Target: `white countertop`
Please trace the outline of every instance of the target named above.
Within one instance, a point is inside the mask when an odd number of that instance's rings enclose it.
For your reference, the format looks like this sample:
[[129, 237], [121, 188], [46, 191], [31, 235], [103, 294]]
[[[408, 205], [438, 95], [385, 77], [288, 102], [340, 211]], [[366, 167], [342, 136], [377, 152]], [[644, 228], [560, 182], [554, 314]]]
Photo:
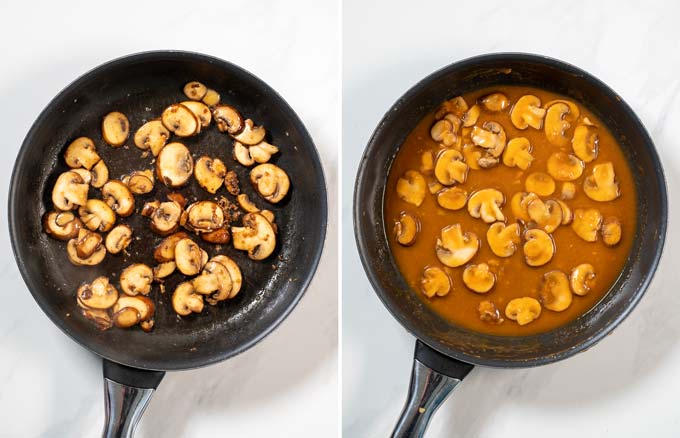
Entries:
[[38, 308], [21, 279], [11, 251], [6, 222], [7, 188], [15, 155], [34, 119], [54, 95], [79, 75], [108, 60], [135, 52], [156, 49], [179, 49], [203, 52], [237, 63], [270, 84], [289, 102], [307, 126], [322, 156], [329, 193], [329, 225], [324, 255], [312, 285], [293, 313], [277, 330], [254, 348], [226, 362], [200, 370], [167, 374], [142, 419], [137, 437], [269, 437], [274, 436], [331, 437], [337, 434], [337, 250], [338, 79], [338, 7], [335, 2], [303, 1], [293, 7], [286, 1], [244, 1], [212, 2], [185, 2], [169, 0], [163, 2], [119, 1], [112, 3], [79, 1], [1, 2], [0, 50], [3, 65], [0, 71], [0, 118], [3, 131], [3, 152], [0, 158], [0, 203], [3, 207], [0, 238], [0, 280], [7, 305], [0, 306], [0, 438], [62, 438], [99, 436], [103, 425], [103, 390], [100, 360], [75, 344], [59, 331]]
[[677, 229], [680, 159], [680, 74], [680, 5], [676, 2], [528, 2], [490, 1], [458, 2], [426, 2], [345, 0], [343, 51], [343, 297], [342, 301], [343, 323], [343, 432], [347, 437], [384, 437], [391, 431], [404, 402], [410, 376], [414, 339], [393, 320], [371, 289], [357, 256], [351, 221], [351, 199], [357, 164], [369, 137], [386, 110], [411, 86], [436, 69], [470, 56], [498, 51], [524, 51], [552, 56], [574, 64], [602, 79], [622, 96], [640, 116], [654, 140], [664, 164], [671, 202], [669, 231], [664, 257], [651, 287], [630, 317], [611, 335], [590, 350], [563, 362], [539, 368], [519, 370], [474, 369], [441, 407], [431, 424], [427, 437], [587, 437], [677, 437], [680, 413], [677, 397], [680, 388], [680, 274], [677, 265], [680, 254], [680, 235]]

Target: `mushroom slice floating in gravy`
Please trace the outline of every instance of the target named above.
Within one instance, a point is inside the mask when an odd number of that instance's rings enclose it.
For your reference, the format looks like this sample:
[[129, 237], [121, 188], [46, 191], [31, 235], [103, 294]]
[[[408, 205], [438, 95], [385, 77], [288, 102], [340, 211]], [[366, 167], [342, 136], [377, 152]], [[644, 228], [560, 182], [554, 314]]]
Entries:
[[445, 265], [451, 267], [455, 267], [462, 266], [473, 258], [479, 249], [480, 242], [476, 234], [472, 232], [463, 232], [459, 223], [442, 228], [440, 237], [438, 237], [435, 248], [438, 259]]
[[451, 281], [449, 277], [441, 268], [435, 267], [428, 267], [424, 269], [421, 280], [421, 288], [424, 294], [429, 298], [436, 296], [442, 297], [447, 295], [451, 289]]

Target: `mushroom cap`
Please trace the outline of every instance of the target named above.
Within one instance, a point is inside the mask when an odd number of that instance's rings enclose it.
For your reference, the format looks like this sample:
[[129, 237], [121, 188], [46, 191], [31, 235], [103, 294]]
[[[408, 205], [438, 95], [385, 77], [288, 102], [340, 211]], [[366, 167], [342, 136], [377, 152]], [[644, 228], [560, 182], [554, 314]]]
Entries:
[[203, 103], [204, 103], [210, 107], [216, 106], [220, 101], [221, 97], [217, 91], [213, 89], [208, 88], [206, 94], [202, 99]]
[[446, 118], [436, 121], [430, 129], [430, 135], [433, 140], [442, 144], [445, 146], [453, 146], [458, 142], [459, 138], [457, 134], [458, 130], [462, 123], [455, 115], [447, 114]]
[[232, 227], [231, 230], [234, 248], [247, 251], [250, 259], [257, 260], [262, 260], [270, 256], [274, 251], [276, 244], [276, 236], [271, 223], [263, 216], [259, 213], [248, 213], [243, 216], [243, 227]]
[[481, 218], [484, 222], [489, 223], [500, 221], [504, 221], [505, 217], [501, 211], [501, 207], [505, 202], [505, 197], [502, 192], [496, 189], [489, 188], [475, 191], [470, 197], [467, 204], [467, 208], [470, 215], [474, 218]]
[[600, 202], [605, 202], [613, 200], [620, 196], [620, 191], [618, 182], [615, 175], [613, 164], [609, 161], [604, 163], [595, 165], [592, 170], [592, 174], [588, 176], [584, 179], [583, 188], [586, 195], [591, 199]]
[[544, 118], [546, 113], [545, 109], [541, 108], [541, 102], [539, 98], [533, 95], [524, 95], [514, 104], [510, 115], [512, 124], [518, 129], [523, 130], [528, 128], [529, 126], [538, 130], [542, 128]]
[[396, 190], [399, 198], [404, 201], [417, 207], [421, 205], [426, 195], [426, 185], [425, 178], [418, 172], [414, 170], [409, 170], [404, 173], [404, 175], [398, 179], [396, 186]]
[[578, 157], [562, 152], [556, 152], [549, 157], [547, 163], [547, 171], [550, 176], [559, 181], [572, 181], [578, 179], [582, 174], [584, 170], [584, 163]]
[[586, 163], [593, 161], [597, 158], [599, 149], [599, 137], [594, 127], [582, 124], [575, 128], [572, 140], [572, 148], [576, 156]]
[[106, 203], [116, 214], [122, 217], [130, 216], [134, 211], [135, 203], [135, 199], [133, 194], [129, 188], [122, 181], [114, 180], [109, 180], [101, 189], [103, 198]]
[[448, 294], [451, 289], [451, 281], [448, 275], [439, 267], [426, 267], [423, 271], [421, 279], [421, 291], [429, 298], [436, 296], [444, 296]]
[[472, 264], [466, 267], [463, 272], [463, 282], [471, 291], [478, 293], [486, 293], [492, 289], [495, 284], [496, 278], [494, 273], [490, 271], [488, 264], [484, 263]]
[[496, 222], [490, 226], [487, 232], [487, 241], [492, 252], [499, 257], [510, 257], [515, 253], [520, 242], [520, 228], [518, 223], [510, 224], [506, 226], [503, 222]]
[[437, 240], [436, 245], [436, 254], [439, 260], [445, 265], [451, 267], [456, 267], [464, 265], [474, 257], [480, 247], [480, 242], [476, 234], [472, 232], [463, 233], [460, 224], [455, 224], [442, 228], [441, 235]]
[[593, 242], [597, 241], [598, 232], [602, 225], [603, 217], [599, 210], [591, 208], [589, 209], [578, 209], [574, 210], [574, 218], [571, 227], [580, 238], [588, 242]]
[[512, 139], [508, 142], [503, 155], [503, 164], [509, 167], [517, 167], [522, 170], [525, 170], [529, 168], [534, 158], [531, 153], [532, 151], [532, 147], [528, 139], [524, 137], [517, 137]]
[[570, 286], [574, 294], [581, 296], [587, 295], [595, 285], [596, 281], [596, 276], [594, 268], [591, 264], [585, 263], [586, 264], [581, 264], [573, 268], [570, 274]]
[[523, 246], [523, 251], [527, 265], [535, 267], [542, 266], [548, 263], [552, 258], [555, 252], [555, 245], [551, 235], [542, 230], [538, 229], [530, 229], [524, 232], [524, 238], [525, 242]]
[[288, 192], [290, 187], [290, 181], [288, 176], [284, 170], [274, 164], [268, 163], [257, 165], [250, 171], [250, 179], [251, 183], [256, 190], [263, 198], [272, 203], [277, 203], [284, 199]]
[[508, 302], [505, 311], [506, 317], [517, 322], [521, 326], [525, 325], [533, 321], [539, 317], [541, 313], [541, 305], [537, 299], [529, 297], [524, 297], [520, 298], [516, 298]]
[[458, 183], [463, 183], [466, 181], [468, 172], [468, 167], [461, 152], [455, 149], [448, 148], [441, 151], [438, 155], [435, 163], [434, 174], [437, 180], [443, 185], [448, 186]]
[[558, 270], [553, 270], [544, 274], [539, 292], [540, 301], [545, 308], [556, 312], [560, 312], [566, 310], [571, 305], [573, 296], [570, 287], [569, 281], [566, 274]]

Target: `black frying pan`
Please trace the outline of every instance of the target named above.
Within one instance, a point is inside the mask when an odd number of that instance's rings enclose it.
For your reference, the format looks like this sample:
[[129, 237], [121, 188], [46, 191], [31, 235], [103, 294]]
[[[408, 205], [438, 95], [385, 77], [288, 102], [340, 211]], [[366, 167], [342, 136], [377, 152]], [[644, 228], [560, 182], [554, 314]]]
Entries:
[[[628, 105], [606, 85], [586, 72], [566, 63], [541, 56], [509, 53], [479, 56], [456, 63], [437, 71], [414, 86], [389, 109], [370, 139], [358, 171], [354, 197], [354, 221], [356, 240], [364, 268], [375, 291], [392, 315], [417, 339], [409, 397], [393, 435], [399, 437], [422, 436], [433, 413], [450, 392], [475, 365], [512, 368], [542, 365], [567, 358], [590, 347], [612, 331], [633, 309], [649, 285], [662, 251], [667, 227], [667, 194], [662, 168], [652, 141], [641, 122]], [[389, 249], [387, 238], [388, 230], [383, 220], [383, 202], [388, 173], [400, 145], [420, 120], [444, 100], [476, 89], [501, 85], [528, 85], [548, 89], [571, 97], [598, 115], [619, 140], [633, 171], [638, 201], [637, 228], [631, 253], [622, 273], [606, 295], [594, 308], [574, 321], [549, 332], [525, 337], [501, 337], [477, 333], [449, 323], [425, 306], [403, 279]]]
[[[79, 344], [104, 358], [104, 374], [107, 391], [107, 424], [104, 436], [130, 436], [152, 392], [167, 371], [201, 367], [227, 359], [254, 345], [275, 328], [292, 310], [303, 294], [316, 269], [323, 247], [327, 218], [326, 188], [319, 157], [311, 138], [293, 110], [272, 88], [248, 72], [223, 60], [195, 53], [167, 51], [136, 54], [111, 61], [80, 77], [50, 102], [31, 128], [19, 152], [12, 176], [9, 197], [9, 223], [12, 246], [23, 278], [38, 304], [54, 323]], [[183, 278], [177, 273], [166, 282], [167, 293], [161, 294], [156, 286], [151, 297], [157, 302], [154, 331], [148, 334], [139, 329], [99, 331], [78, 312], [74, 293], [79, 285], [100, 275], [115, 276], [127, 265], [137, 261], [153, 266], [152, 249], [162, 239], [149, 231], [148, 220], [137, 214], [121, 221], [131, 225], [137, 238], [131, 245], [129, 256], [107, 256], [102, 264], [88, 268], [72, 266], [67, 260], [64, 243], [52, 239], [42, 232], [41, 215], [52, 208], [51, 191], [56, 177], [67, 168], [62, 157], [65, 148], [73, 138], [84, 135], [93, 139], [113, 178], [135, 169], [151, 168], [152, 157], [144, 158], [130, 139], [127, 148], [113, 149], [102, 141], [100, 127], [102, 117], [111, 110], [123, 111], [130, 120], [132, 133], [146, 120], [158, 117], [167, 105], [185, 99], [181, 87], [190, 80], [198, 80], [217, 90], [225, 103], [235, 106], [247, 117], [266, 127], [269, 141], [282, 150], [271, 160], [288, 172], [292, 188], [282, 203], [265, 206], [274, 212], [279, 229], [276, 251], [266, 261], [256, 263], [227, 244], [220, 251], [236, 260], [243, 273], [245, 283], [236, 298], [206, 308], [202, 313], [180, 318], [173, 311], [170, 300], [173, 289]], [[250, 187], [247, 169], [234, 163], [230, 138], [212, 128], [195, 137], [179, 140], [187, 145], [196, 159], [202, 154], [217, 156], [238, 173], [242, 189], [259, 205], [267, 204]], [[137, 212], [147, 200], [163, 198], [170, 191], [157, 181], [153, 192], [136, 198]], [[193, 179], [182, 191], [190, 201], [210, 198]], [[211, 256], [219, 253], [215, 246], [197, 241]], [[101, 197], [99, 190], [90, 189], [90, 197]], [[229, 196], [223, 187], [217, 194]]]

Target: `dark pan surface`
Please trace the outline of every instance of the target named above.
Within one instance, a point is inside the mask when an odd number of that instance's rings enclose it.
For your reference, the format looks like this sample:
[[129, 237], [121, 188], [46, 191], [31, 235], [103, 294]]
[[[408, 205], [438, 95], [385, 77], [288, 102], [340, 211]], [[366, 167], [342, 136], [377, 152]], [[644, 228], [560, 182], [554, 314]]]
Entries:
[[[629, 313], [639, 301], [652, 278], [661, 254], [667, 229], [667, 193], [662, 168], [652, 141], [642, 124], [629, 106], [609, 87], [584, 71], [563, 62], [535, 55], [510, 53], [479, 56], [456, 63], [434, 73], [414, 86], [391, 107], [376, 129], [368, 145], [358, 171], [354, 202], [354, 222], [356, 239], [363, 265], [375, 291], [391, 313], [406, 329], [428, 345], [453, 358], [475, 364], [504, 367], [516, 367], [540, 365], [566, 358], [591, 346], [612, 331]], [[620, 142], [634, 174], [638, 203], [638, 222], [632, 250], [623, 272], [607, 294], [594, 308], [571, 323], [549, 332], [525, 337], [503, 337], [480, 334], [449, 323], [429, 308], [416, 296], [403, 279], [389, 249], [383, 217], [383, 199], [388, 172], [401, 143], [421, 119], [444, 100], [476, 89], [504, 85], [531, 85], [564, 94], [583, 104], [604, 121]]]
[[[314, 273], [322, 250], [326, 227], [326, 189], [320, 161], [311, 138], [295, 113], [277, 93], [263, 82], [239, 67], [215, 58], [189, 52], [148, 52], [121, 58], [101, 66], [79, 78], [56, 97], [37, 119], [27, 136], [16, 161], [9, 195], [9, 219], [12, 244], [23, 277], [34, 297], [53, 322], [79, 343], [105, 358], [134, 367], [159, 370], [177, 370], [207, 365], [235, 355], [258, 342], [284, 319], [302, 296]], [[206, 308], [201, 314], [180, 318], [172, 311], [171, 298], [173, 289], [184, 278], [176, 272], [167, 282], [165, 295], [155, 286], [151, 296], [157, 303], [155, 329], [149, 335], [139, 329], [99, 331], [79, 314], [74, 295], [79, 285], [100, 275], [117, 276], [125, 266], [138, 261], [153, 265], [152, 249], [162, 238], [150, 232], [148, 220], [137, 214], [118, 222], [131, 224], [136, 237], [129, 248], [130, 256], [107, 256], [103, 263], [95, 267], [75, 267], [67, 260], [64, 243], [53, 240], [42, 232], [40, 220], [43, 213], [52, 208], [51, 188], [58, 175], [67, 169], [62, 157], [65, 148], [73, 138], [84, 135], [92, 138], [109, 168], [111, 178], [119, 178], [130, 170], [153, 168], [152, 156], [145, 158], [130, 138], [123, 148], [113, 149], [101, 140], [100, 124], [103, 116], [114, 109], [125, 113], [131, 121], [131, 136], [145, 121], [158, 117], [166, 105], [186, 99], [182, 92], [183, 85], [190, 80], [201, 81], [221, 94], [222, 102], [234, 105], [243, 115], [266, 127], [269, 141], [282, 151], [271, 160], [289, 173], [292, 189], [285, 200], [273, 206], [257, 196], [249, 183], [248, 170], [233, 161], [231, 140], [212, 126], [197, 136], [179, 140], [189, 147], [195, 160], [203, 154], [220, 157], [228, 167], [238, 173], [242, 188], [258, 206], [274, 211], [279, 229], [277, 250], [265, 262], [255, 262], [229, 245], [220, 249], [194, 238], [212, 256], [221, 252], [234, 258], [243, 272], [244, 286], [236, 298]], [[190, 184], [181, 190], [190, 201], [216, 198], [200, 188], [192, 177]], [[148, 200], [164, 199], [169, 190], [156, 180], [154, 192], [136, 197], [136, 211]], [[102, 198], [99, 190], [90, 189], [90, 197]], [[217, 194], [234, 200], [222, 187]]]

